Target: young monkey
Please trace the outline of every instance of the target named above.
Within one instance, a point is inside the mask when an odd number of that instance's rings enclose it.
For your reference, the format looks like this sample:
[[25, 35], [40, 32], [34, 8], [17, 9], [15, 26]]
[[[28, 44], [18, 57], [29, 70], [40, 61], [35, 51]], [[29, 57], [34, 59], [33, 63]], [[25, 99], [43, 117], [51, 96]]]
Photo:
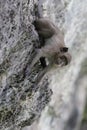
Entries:
[[43, 46], [39, 49], [37, 50], [37, 54], [35, 58], [32, 62], [30, 66], [31, 69], [41, 57], [44, 57], [48, 59], [49, 65], [55, 64], [59, 66], [64, 66], [70, 63], [71, 59], [71, 55], [68, 53], [68, 49], [65, 45], [64, 40], [64, 36], [60, 30], [59, 30], [57, 26], [56, 26], [50, 21], [46, 19], [42, 18], [38, 19], [34, 21], [35, 28], [37, 31], [39, 35], [40, 38], [41, 36], [44, 40], [44, 46]]

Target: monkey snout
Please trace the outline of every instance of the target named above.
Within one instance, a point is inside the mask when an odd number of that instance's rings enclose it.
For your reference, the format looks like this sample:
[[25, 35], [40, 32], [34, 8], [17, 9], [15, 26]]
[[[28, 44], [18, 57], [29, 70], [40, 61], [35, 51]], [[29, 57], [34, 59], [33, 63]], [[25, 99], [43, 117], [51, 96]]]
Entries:
[[55, 63], [59, 66], [62, 67], [62, 66], [66, 66], [68, 63], [68, 61], [66, 57], [64, 56], [62, 56], [58, 58]]

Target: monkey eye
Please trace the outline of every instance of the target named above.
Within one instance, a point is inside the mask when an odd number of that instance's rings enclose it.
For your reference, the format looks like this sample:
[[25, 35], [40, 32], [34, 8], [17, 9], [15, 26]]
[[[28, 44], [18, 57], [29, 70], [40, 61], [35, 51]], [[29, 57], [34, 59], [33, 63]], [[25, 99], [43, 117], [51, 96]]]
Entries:
[[62, 52], [67, 52], [68, 50], [68, 48], [67, 47], [63, 47], [59, 50]]

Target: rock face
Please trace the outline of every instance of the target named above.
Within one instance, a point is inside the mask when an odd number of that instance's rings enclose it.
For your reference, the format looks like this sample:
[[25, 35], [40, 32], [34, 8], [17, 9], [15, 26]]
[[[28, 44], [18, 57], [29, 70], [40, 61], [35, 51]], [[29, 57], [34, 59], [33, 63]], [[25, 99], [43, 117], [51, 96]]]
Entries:
[[[83, 0], [48, 0], [42, 2], [43, 8], [43, 17], [48, 17], [57, 24], [64, 33], [65, 35], [65, 42], [67, 46], [69, 46], [71, 54], [72, 54], [72, 61], [70, 65], [66, 67], [55, 70], [51, 78], [52, 80], [50, 87], [52, 88], [53, 92], [52, 100], [51, 101], [48, 107], [43, 112], [38, 124], [38, 130], [78, 130], [80, 126], [84, 109], [86, 99], [87, 79], [87, 6], [87, 0], [81, 1]], [[34, 128], [36, 128], [35, 125]]]
[[[38, 130], [78, 130], [80, 125], [85, 104], [86, 97], [87, 79], [87, 0], [39, 0], [39, 3], [35, 0], [1, 0], [0, 3], [0, 130], [19, 130], [25, 126], [30, 125], [39, 117], [42, 111], [48, 103], [50, 99], [52, 93], [48, 86], [49, 85], [53, 92], [53, 95], [50, 103], [43, 112], [40, 119], [38, 123]], [[42, 70], [42, 68], [39, 62], [29, 71], [29, 66], [31, 62], [35, 56], [37, 52], [35, 50], [40, 45], [39, 41], [38, 36], [32, 23], [38, 13], [37, 10], [37, 5], [39, 4], [38, 9], [42, 16], [43, 13], [43, 17], [47, 17], [57, 24], [64, 33], [65, 35], [65, 42], [67, 46], [71, 49], [69, 50], [72, 55], [72, 62], [67, 67], [55, 69], [52, 70], [52, 75], [50, 78], [51, 83], [48, 82], [48, 77], [41, 78], [37, 83], [37, 80], [39, 75]], [[37, 121], [36, 124], [32, 125], [30, 129], [36, 129]], [[39, 9], [43, 8], [42, 13]]]
[[[17, 0], [0, 0], [0, 130], [16, 130], [17, 127], [19, 129], [18, 130], [22, 127], [33, 124], [31, 123], [40, 116], [41, 112], [45, 106], [46, 106], [50, 99], [51, 94], [52, 94], [50, 89], [48, 87], [48, 79], [46, 78], [41, 81], [41, 79], [37, 82], [37, 78], [39, 74], [42, 70], [42, 68], [39, 63], [31, 70], [29, 70], [29, 66], [32, 60], [35, 56], [36, 55], [35, 48], [37, 48], [39, 44], [39, 41], [37, 33], [32, 23], [36, 16], [35, 17], [36, 13], [37, 6], [36, 8], [37, 1], [27, 0], [21, 0], [23, 1]], [[41, 82], [39, 83], [40, 80]]]

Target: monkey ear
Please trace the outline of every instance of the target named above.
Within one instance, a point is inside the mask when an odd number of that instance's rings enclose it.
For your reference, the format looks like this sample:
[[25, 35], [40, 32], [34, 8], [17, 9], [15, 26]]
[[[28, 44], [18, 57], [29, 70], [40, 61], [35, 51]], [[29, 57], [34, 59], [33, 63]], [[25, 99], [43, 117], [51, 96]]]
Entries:
[[60, 51], [63, 52], [68, 52], [68, 47], [64, 47], [60, 48]]

